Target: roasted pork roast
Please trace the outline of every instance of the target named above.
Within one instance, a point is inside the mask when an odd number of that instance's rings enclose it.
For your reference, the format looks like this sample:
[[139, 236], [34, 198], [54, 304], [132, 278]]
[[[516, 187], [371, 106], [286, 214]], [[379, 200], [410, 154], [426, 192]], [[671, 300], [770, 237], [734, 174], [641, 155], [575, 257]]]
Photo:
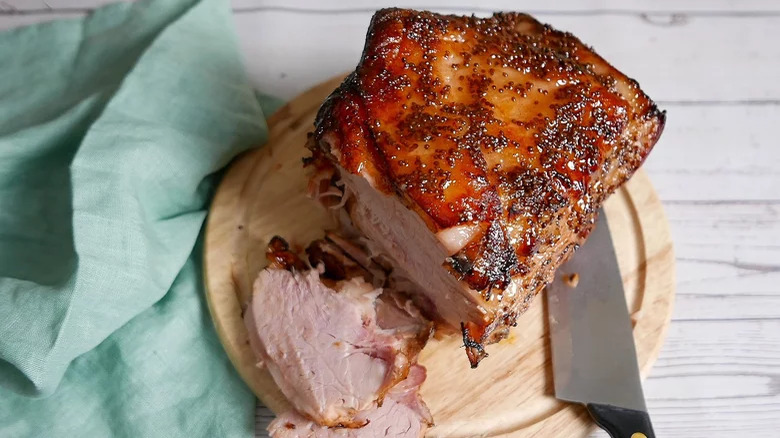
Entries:
[[271, 265], [259, 273], [245, 318], [252, 348], [294, 409], [281, 415], [268, 427], [274, 438], [318, 437], [422, 437], [433, 420], [418, 393], [426, 372], [416, 359], [434, 329], [461, 335], [472, 368], [486, 356], [485, 345], [501, 340], [560, 266], [588, 236], [603, 201], [635, 173], [662, 133], [665, 116], [634, 81], [615, 69], [577, 38], [518, 13], [498, 13], [488, 18], [463, 17], [399, 9], [384, 9], [373, 15], [360, 64], [320, 107], [307, 146], [312, 154], [303, 161], [312, 170], [309, 189], [314, 198], [332, 210], [341, 227], [296, 254], [282, 238], [273, 238], [266, 252]]
[[321, 106], [308, 147], [314, 152], [310, 162], [319, 169], [331, 168], [335, 190], [341, 191], [352, 225], [390, 259], [397, 274], [414, 282], [420, 292], [416, 302], [442, 327], [461, 332], [472, 367], [486, 355], [484, 345], [503, 339], [536, 294], [553, 278], [554, 272], [588, 236], [602, 202], [636, 171], [662, 133], [665, 116], [637, 85], [572, 35], [561, 32], [520, 13], [498, 13], [489, 18], [463, 17], [388, 8], [374, 14], [358, 66]]

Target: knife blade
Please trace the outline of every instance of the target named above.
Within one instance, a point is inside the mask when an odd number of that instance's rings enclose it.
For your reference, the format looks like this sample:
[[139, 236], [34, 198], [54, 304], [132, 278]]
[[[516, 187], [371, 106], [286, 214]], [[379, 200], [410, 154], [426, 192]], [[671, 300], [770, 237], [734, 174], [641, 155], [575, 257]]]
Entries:
[[655, 438], [643, 395], [630, 319], [618, 264], [605, 214], [601, 211], [595, 228], [586, 241], [568, 261], [558, 269], [555, 280], [547, 286], [548, 314], [551, 338], [555, 394], [558, 399], [585, 404], [593, 419], [614, 438]]

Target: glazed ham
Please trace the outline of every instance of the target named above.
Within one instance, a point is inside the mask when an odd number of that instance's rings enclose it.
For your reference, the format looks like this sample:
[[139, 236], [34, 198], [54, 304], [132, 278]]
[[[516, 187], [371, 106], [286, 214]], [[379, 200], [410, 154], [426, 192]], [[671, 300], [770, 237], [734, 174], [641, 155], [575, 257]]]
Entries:
[[542, 24], [525, 14], [499, 13], [489, 18], [461, 17], [398, 9], [377, 11], [371, 23], [360, 65], [321, 106], [309, 145], [317, 168], [331, 168], [353, 225], [389, 257], [398, 273], [414, 281], [424, 296], [417, 299], [443, 328], [460, 330], [472, 367], [486, 355], [484, 345], [503, 339], [536, 294], [553, 278], [554, 272], [588, 236], [602, 202], [636, 171], [662, 133], [665, 117], [632, 79], [622, 74], [575, 37]]
[[419, 387], [425, 379], [425, 369], [420, 366], [413, 366], [410, 370], [408, 377], [390, 390], [382, 405], [359, 413], [356, 419], [366, 425], [359, 428], [325, 427], [302, 416], [294, 411], [287, 412], [280, 415], [269, 425], [269, 431], [272, 437], [277, 438], [421, 438], [432, 422], [429, 411], [420, 398], [418, 393]]
[[[349, 257], [330, 241], [314, 241], [307, 250], [311, 266], [292, 252], [285, 241], [278, 237], [271, 240], [267, 254], [272, 265], [260, 273], [254, 285], [252, 300], [245, 316], [251, 346], [258, 360], [265, 366], [284, 395], [298, 412], [288, 414], [323, 428], [364, 428], [373, 417], [394, 421], [394, 416], [399, 415], [398, 422], [420, 417], [426, 421], [415, 420], [418, 428], [427, 427], [429, 416], [423, 402], [411, 403], [409, 398], [424, 380], [424, 370], [416, 364], [417, 355], [424, 345], [432, 328], [400, 293], [372, 286], [372, 273]], [[407, 381], [413, 366], [416, 370], [412, 386], [398, 384]], [[387, 402], [386, 395], [392, 391], [394, 402]], [[392, 410], [387, 409], [401, 403]]]

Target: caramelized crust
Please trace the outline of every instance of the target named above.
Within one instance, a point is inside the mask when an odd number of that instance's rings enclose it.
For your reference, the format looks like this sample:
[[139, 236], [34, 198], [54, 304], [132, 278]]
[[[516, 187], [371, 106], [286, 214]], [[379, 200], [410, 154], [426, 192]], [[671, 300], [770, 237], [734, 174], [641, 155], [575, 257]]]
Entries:
[[301, 272], [307, 270], [308, 267], [299, 256], [292, 251], [287, 241], [279, 236], [273, 236], [266, 250], [266, 258], [269, 262], [269, 266], [273, 268], [288, 270], [292, 271], [295, 270]]
[[464, 224], [480, 230], [464, 247], [441, 262], [453, 275], [482, 296], [486, 317], [480, 321], [462, 321], [465, 340], [479, 344], [499, 339], [577, 246], [587, 237], [602, 201], [637, 170], [662, 132], [665, 117], [632, 79], [623, 75], [571, 34], [557, 31], [522, 13], [499, 13], [487, 18], [449, 16], [401, 9], [387, 9], [376, 12], [369, 29], [363, 55], [357, 68], [327, 100], [318, 114], [313, 146], [344, 170], [364, 177], [375, 189], [397, 196], [406, 206], [419, 214], [433, 233]]

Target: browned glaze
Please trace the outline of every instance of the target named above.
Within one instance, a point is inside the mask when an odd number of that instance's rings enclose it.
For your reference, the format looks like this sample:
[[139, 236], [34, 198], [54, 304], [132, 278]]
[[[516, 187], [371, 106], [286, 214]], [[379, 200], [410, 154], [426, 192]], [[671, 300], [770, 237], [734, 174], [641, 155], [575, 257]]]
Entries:
[[[371, 23], [361, 61], [353, 74], [330, 96], [318, 114], [314, 140], [331, 159], [349, 171], [369, 178], [376, 189], [395, 194], [421, 215], [433, 232], [463, 224], [477, 225], [481, 231], [468, 245], [445, 261], [445, 268], [482, 296], [489, 313], [481, 327], [464, 325], [463, 336], [478, 344], [498, 340], [548, 281], [555, 270], [588, 235], [600, 204], [639, 167], [662, 132], [665, 117], [632, 79], [623, 75], [571, 34], [560, 32], [521, 13], [499, 13], [488, 18], [462, 17], [399, 9], [377, 11]], [[510, 280], [520, 284], [520, 294], [503, 297]], [[469, 349], [475, 364], [482, 352]]]
[[288, 242], [280, 236], [274, 236], [270, 241], [266, 250], [266, 257], [269, 262], [271, 267], [279, 269], [303, 271], [309, 268], [302, 259], [290, 249]]

